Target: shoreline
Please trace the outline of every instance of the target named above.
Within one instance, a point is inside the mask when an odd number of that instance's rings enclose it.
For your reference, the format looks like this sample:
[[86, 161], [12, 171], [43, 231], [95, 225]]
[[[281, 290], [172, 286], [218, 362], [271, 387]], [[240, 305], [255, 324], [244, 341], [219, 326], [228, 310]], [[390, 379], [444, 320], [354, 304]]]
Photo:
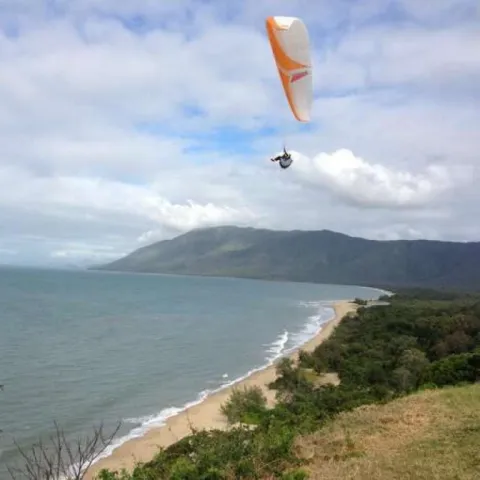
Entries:
[[197, 429], [227, 429], [228, 425], [220, 410], [220, 406], [228, 400], [233, 389], [256, 386], [261, 387], [266, 397], [269, 406], [274, 406], [276, 390], [268, 390], [267, 384], [275, 380], [276, 376], [276, 367], [281, 358], [288, 357], [297, 362], [300, 350], [312, 351], [330, 336], [336, 327], [347, 314], [356, 310], [357, 306], [351, 299], [332, 302], [331, 306], [334, 311], [333, 317], [321, 325], [320, 329], [312, 338], [276, 360], [271, 364], [254, 372], [235, 383], [210, 394], [200, 402], [193, 405], [166, 420], [165, 425], [152, 428], [139, 437], [131, 438], [116, 448], [107, 456], [101, 458], [91, 466], [84, 478], [90, 480], [103, 468], [120, 471], [123, 467], [130, 472], [137, 462], [146, 462], [152, 460], [160, 447], [166, 447], [191, 434], [191, 426]]

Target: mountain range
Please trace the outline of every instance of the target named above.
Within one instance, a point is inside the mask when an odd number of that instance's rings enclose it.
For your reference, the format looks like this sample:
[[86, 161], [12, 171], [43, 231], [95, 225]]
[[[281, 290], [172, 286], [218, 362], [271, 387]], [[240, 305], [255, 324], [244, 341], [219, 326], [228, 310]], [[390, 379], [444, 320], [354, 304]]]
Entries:
[[424, 240], [406, 240], [384, 241], [355, 237], [327, 230], [307, 231], [281, 231], [230, 226], [194, 229], [172, 239], [160, 241], [141, 248], [118, 260], [90, 268], [98, 270], [235, 277], [334, 284], [349, 284], [380, 287], [420, 287], [471, 290], [480, 289], [480, 242], [455, 242]]

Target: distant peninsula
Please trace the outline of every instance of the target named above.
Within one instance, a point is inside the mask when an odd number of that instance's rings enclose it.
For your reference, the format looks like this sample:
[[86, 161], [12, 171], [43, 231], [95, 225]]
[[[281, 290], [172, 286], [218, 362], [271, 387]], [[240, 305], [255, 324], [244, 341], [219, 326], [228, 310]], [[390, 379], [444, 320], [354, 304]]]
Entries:
[[305, 231], [300, 230], [284, 231], [228, 226], [192, 230], [169, 240], [163, 240], [136, 250], [124, 257], [107, 264], [89, 267], [93, 270], [233, 277], [287, 281], [370, 286], [382, 288], [413, 287], [471, 290], [480, 288], [480, 242], [455, 242], [420, 240], [379, 241], [350, 236], [327, 230]]

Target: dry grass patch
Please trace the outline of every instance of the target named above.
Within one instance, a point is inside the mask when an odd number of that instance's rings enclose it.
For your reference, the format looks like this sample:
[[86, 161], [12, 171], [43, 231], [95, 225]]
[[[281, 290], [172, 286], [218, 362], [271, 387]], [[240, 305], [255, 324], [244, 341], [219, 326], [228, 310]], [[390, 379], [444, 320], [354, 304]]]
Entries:
[[480, 385], [421, 392], [384, 405], [368, 405], [340, 415], [329, 425], [312, 435], [299, 439], [297, 446], [301, 456], [310, 461], [306, 469], [312, 479], [405, 480], [415, 479], [424, 480], [469, 480], [480, 479]]

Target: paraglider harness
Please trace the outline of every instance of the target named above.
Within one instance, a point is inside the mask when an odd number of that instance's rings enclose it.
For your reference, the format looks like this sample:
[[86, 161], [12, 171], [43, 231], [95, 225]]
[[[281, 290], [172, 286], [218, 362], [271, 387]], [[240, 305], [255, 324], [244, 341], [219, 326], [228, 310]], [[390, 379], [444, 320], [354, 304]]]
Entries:
[[271, 161], [276, 162], [274, 161], [279, 161], [280, 166], [283, 170], [289, 167], [293, 161], [291, 154], [287, 153], [285, 146], [283, 149], [284, 153], [273, 158], [271, 158]]

